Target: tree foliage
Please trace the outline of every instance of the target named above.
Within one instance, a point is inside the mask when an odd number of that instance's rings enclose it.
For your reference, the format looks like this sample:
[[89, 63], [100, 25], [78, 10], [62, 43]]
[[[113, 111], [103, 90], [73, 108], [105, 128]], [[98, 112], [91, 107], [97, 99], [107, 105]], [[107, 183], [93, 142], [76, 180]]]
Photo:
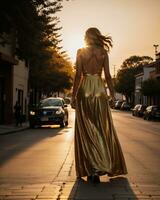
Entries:
[[[15, 48], [13, 53], [16, 53], [21, 59], [30, 60], [38, 55], [41, 55], [46, 48], [50, 46], [57, 47], [58, 41], [59, 43], [57, 31], [61, 28], [57, 27], [58, 19], [55, 15], [62, 7], [61, 0], [56, 0], [52, 1], [46, 0], [17, 0], [13, 1], [7, 0], [2, 0], [0, 8], [0, 31], [1, 43], [13, 42], [13, 39], [17, 39], [16, 40]], [[6, 36], [5, 38], [6, 34], [11, 36], [10, 41]]]
[[154, 79], [150, 79], [143, 81], [142, 86], [142, 94], [145, 96], [160, 96], [160, 80]]
[[136, 68], [140, 69], [139, 68], [144, 66], [153, 61], [153, 59], [151, 57], [147, 56], [139, 56], [133, 55], [135, 56], [132, 56], [128, 58], [122, 63], [121, 68], [124, 69], [129, 68], [133, 68], [138, 69]]
[[130, 97], [132, 93], [134, 90], [134, 79], [135, 69], [131, 68], [127, 68], [125, 69], [120, 69], [117, 74], [115, 87], [116, 91], [125, 95], [126, 96]]
[[134, 92], [135, 84], [135, 75], [141, 72], [143, 72], [143, 66], [150, 63], [153, 59], [151, 57], [145, 56], [132, 56], [128, 58], [122, 63], [120, 70], [119, 68], [119, 70], [117, 74], [115, 86], [115, 90], [120, 93], [121, 93], [125, 96], [128, 101], [133, 101], [133, 97], [132, 97]]
[[24, 60], [29, 64], [30, 72], [30, 77], [29, 84], [31, 88], [35, 88], [43, 92], [48, 93], [52, 90], [53, 91], [61, 91], [65, 88], [71, 88], [72, 79], [71, 70], [72, 66], [70, 62], [66, 59], [60, 51], [62, 49], [59, 45], [60, 41], [60, 37], [59, 30], [62, 28], [58, 26], [59, 19], [56, 17], [56, 13], [62, 9], [62, 0], [16, 0], [12, 1], [8, 0], [1, 0], [0, 13], [0, 42], [2, 46], [8, 43], [12, 44], [13, 51], [13, 55], [17, 55], [20, 59]]
[[53, 92], [63, 92], [65, 88], [66, 89], [70, 89], [72, 85], [73, 80], [73, 76], [72, 65], [69, 60], [66, 60], [62, 55], [56, 54], [55, 52], [51, 55], [53, 56], [51, 61], [45, 65], [43, 66], [38, 70], [34, 68], [32, 68], [31, 78], [31, 82], [30, 83], [32, 86], [32, 88], [36, 88], [42, 92], [44, 94], [48, 95]]

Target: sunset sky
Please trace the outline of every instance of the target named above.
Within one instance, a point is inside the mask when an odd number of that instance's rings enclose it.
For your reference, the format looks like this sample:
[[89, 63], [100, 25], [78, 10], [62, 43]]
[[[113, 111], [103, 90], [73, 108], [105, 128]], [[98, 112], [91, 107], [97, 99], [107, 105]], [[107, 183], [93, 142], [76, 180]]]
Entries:
[[[69, 1], [64, 1], [63, 4], [64, 6], [62, 10], [58, 15], [60, 19], [60, 24], [63, 28], [61, 31], [63, 41], [62, 44], [64, 48], [68, 53], [73, 62], [75, 61], [76, 52], [78, 48], [82, 47], [84, 44], [83, 40], [85, 31], [90, 27], [96, 27], [100, 30], [102, 34], [108, 34], [112, 36], [114, 46], [109, 55], [110, 59], [110, 70], [113, 75], [113, 66], [116, 65], [116, 69], [118, 69], [124, 60], [129, 57], [133, 55], [138, 55], [140, 56], [145, 55], [150, 56], [154, 58], [154, 49], [153, 44], [160, 44], [160, 0], [93, 0], [71, 0]], [[160, 45], [158, 50], [160, 51]]]

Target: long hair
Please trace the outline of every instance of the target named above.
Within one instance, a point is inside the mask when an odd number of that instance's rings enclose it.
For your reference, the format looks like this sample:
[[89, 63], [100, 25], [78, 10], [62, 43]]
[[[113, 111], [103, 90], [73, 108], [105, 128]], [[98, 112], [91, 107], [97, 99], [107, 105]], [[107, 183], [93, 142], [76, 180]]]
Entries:
[[102, 35], [100, 31], [96, 28], [94, 27], [92, 27], [88, 29], [85, 34], [85, 41], [88, 46], [90, 46], [95, 45], [103, 48], [107, 50], [107, 52], [109, 52], [111, 47], [113, 46], [112, 41], [112, 40], [111, 36], [106, 36]]

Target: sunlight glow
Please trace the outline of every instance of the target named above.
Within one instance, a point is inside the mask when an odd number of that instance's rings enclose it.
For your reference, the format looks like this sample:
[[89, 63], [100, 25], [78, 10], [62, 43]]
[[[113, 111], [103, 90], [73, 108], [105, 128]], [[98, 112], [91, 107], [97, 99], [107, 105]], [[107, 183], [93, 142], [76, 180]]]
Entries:
[[[124, 60], [133, 55], [137, 55], [141, 56], [145, 55], [154, 57], [154, 51], [153, 44], [160, 44], [160, 28], [159, 24], [160, 14], [159, 10], [160, 6], [160, 0], [137, 0], [133, 1], [125, 0], [75, 0], [71, 1], [63, 1], [63, 8], [61, 12], [59, 12], [58, 16], [60, 19], [62, 27], [63, 27], [62, 32], [63, 47], [67, 52], [72, 61], [75, 61], [75, 57], [77, 49], [83, 47], [83, 40], [85, 32], [89, 27], [96, 27], [104, 34], [109, 34], [113, 39], [113, 47], [109, 55], [111, 73], [114, 74], [114, 65], [116, 65], [116, 70], [118, 70]], [[140, 33], [142, 29], [145, 34]]]
[[84, 47], [85, 43], [84, 45], [84, 41], [83, 37], [84, 38], [83, 34], [77, 33], [73, 33], [69, 36], [71, 37], [66, 38], [68, 39], [63, 42], [64, 44], [65, 49], [69, 55], [71, 59], [72, 62], [75, 62], [76, 58], [77, 50], [80, 48]]

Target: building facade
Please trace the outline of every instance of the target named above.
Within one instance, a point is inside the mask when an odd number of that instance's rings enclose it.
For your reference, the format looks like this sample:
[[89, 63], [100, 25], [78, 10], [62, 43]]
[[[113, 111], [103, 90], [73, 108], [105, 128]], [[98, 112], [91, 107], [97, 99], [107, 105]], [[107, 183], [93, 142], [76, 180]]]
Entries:
[[160, 79], [160, 54], [159, 52], [156, 56], [156, 61], [153, 62], [143, 67], [143, 73], [140, 73], [135, 76], [135, 105], [138, 104], [150, 105], [153, 104], [160, 104], [160, 95], [158, 94], [155, 96], [144, 96], [141, 91], [142, 87], [143, 80], [144, 81], [150, 79]]
[[21, 105], [23, 114], [27, 114], [27, 110], [28, 104], [27, 106], [28, 100], [28, 74], [29, 70], [27, 66], [26, 67], [25, 62], [19, 60], [13, 56], [13, 49], [12, 45], [6, 45], [4, 46], [0, 45], [0, 124], [10, 124], [14, 122], [14, 106], [16, 101], [19, 101], [20, 105]]
[[22, 110], [23, 115], [27, 116], [28, 110], [29, 97], [28, 94], [28, 88], [29, 68], [26, 66], [24, 61], [20, 61], [19, 59], [18, 65], [15, 65], [13, 69], [13, 113], [14, 111], [14, 106], [16, 103], [16, 101], [20, 103]]

